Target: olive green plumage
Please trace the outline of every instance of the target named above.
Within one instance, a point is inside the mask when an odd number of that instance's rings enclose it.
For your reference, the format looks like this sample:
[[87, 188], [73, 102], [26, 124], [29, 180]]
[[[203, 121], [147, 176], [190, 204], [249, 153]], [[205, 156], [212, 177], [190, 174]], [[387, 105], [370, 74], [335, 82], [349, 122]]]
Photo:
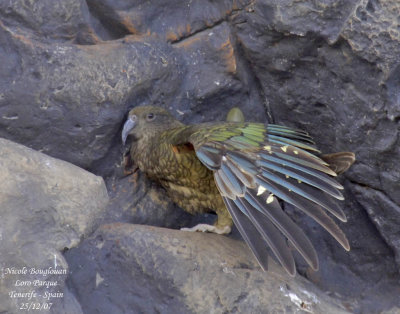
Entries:
[[335, 200], [344, 200], [340, 190], [344, 188], [332, 178], [337, 175], [323, 159], [332, 164], [335, 171], [344, 172], [354, 161], [354, 153], [337, 153], [319, 157], [314, 143], [306, 132], [278, 125], [243, 122], [243, 117], [235, 112], [228, 114], [228, 122], [208, 123], [187, 126], [176, 120], [170, 113], [159, 107], [145, 106], [137, 107], [130, 111], [122, 133], [123, 143], [129, 135], [131, 141], [130, 156], [137, 166], [152, 179], [160, 183], [174, 202], [190, 213], [199, 213], [213, 210], [219, 216], [214, 226], [200, 225], [188, 230], [222, 233], [230, 232], [233, 221], [263, 268], [267, 270], [267, 244], [271, 249], [277, 258], [290, 275], [295, 275], [295, 263], [286, 239], [303, 257], [313, 269], [318, 269], [318, 258], [313, 246], [305, 234], [286, 214], [281, 208], [277, 198], [293, 205], [313, 218], [327, 230], [348, 251], [349, 245], [346, 237], [326, 211], [341, 220], [346, 221], [345, 215]]

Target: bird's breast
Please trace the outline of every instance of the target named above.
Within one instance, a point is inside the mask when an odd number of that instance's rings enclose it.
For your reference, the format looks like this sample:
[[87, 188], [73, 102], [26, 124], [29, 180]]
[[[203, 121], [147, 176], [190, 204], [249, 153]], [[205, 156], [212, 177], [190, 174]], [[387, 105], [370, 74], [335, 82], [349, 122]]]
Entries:
[[[181, 207], [186, 210], [192, 213], [199, 212], [203, 212], [215, 207], [214, 203], [216, 199], [219, 201], [220, 195], [214, 181], [213, 172], [203, 165], [196, 155], [194, 149], [187, 147], [178, 147], [168, 144], [164, 144], [156, 147], [156, 149], [146, 150], [142, 150], [142, 154], [139, 156], [138, 165], [141, 170], [147, 174], [149, 178], [160, 183], [167, 191], [171, 199]], [[134, 160], [136, 156], [132, 156]]]

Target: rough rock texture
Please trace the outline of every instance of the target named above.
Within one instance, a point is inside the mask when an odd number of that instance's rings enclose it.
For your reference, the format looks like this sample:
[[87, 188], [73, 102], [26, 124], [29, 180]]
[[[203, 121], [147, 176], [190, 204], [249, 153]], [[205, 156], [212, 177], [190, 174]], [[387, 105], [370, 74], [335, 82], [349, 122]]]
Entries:
[[[2, 78], [7, 78], [7, 84], [0, 85], [1, 105], [1, 130], [0, 135], [30, 146], [35, 149], [69, 161], [83, 167], [88, 168], [105, 155], [119, 130], [120, 124], [132, 99], [138, 100], [142, 92], [149, 93], [152, 88], [158, 94], [166, 94], [173, 90], [172, 86], [166, 90], [153, 81], [157, 78], [174, 81], [174, 71], [168, 71], [168, 67], [178, 67], [173, 60], [162, 59], [156, 49], [171, 50], [166, 45], [147, 38], [143, 41], [133, 37], [117, 42], [108, 42], [96, 45], [82, 46], [60, 43], [51, 45], [35, 42], [23, 35], [13, 36], [11, 30], [2, 28], [0, 38], [1, 46], [14, 50], [10, 53], [12, 60], [6, 60], [8, 69], [1, 74]], [[137, 57], [141, 55], [149, 56], [144, 59]], [[173, 58], [173, 52], [170, 53], [168, 58]]]
[[344, 305], [330, 298], [304, 279], [292, 279], [277, 264], [271, 263], [271, 271], [266, 273], [261, 270], [247, 247], [242, 242], [211, 234], [198, 234], [161, 228], [128, 224], [110, 224], [101, 227], [78, 248], [68, 251], [66, 255], [71, 267], [70, 282], [83, 305], [82, 310], [86, 313], [248, 313], [282, 312], [349, 313]]
[[[0, 229], [0, 272], [0, 312], [17, 313], [25, 310], [21, 304], [27, 302], [38, 304], [52, 302], [52, 313], [81, 313], [80, 306], [66, 288], [65, 282], [68, 272], [68, 265], [61, 253], [64, 249], [76, 246], [82, 239], [93, 231], [106, 207], [108, 196], [103, 179], [66, 162], [55, 159], [4, 139], [0, 139], [0, 206], [1, 210]], [[35, 290], [37, 296], [29, 299], [25, 297], [13, 297], [14, 293], [28, 293]], [[47, 287], [39, 282], [49, 282]], [[54, 294], [46, 299], [46, 295]], [[57, 283], [53, 286], [50, 282]]]
[[[120, 129], [128, 109], [140, 104], [154, 104], [167, 107], [185, 122], [221, 120], [232, 106], [240, 106], [248, 120], [275, 122], [308, 130], [324, 152], [351, 150], [357, 154], [357, 163], [341, 179], [346, 188], [344, 208], [349, 221], [341, 226], [348, 236], [352, 249], [349, 253], [342, 251], [332, 239], [313, 222], [287, 206], [293, 217], [309, 234], [319, 253], [321, 269], [316, 273], [310, 272], [300, 260], [299, 272], [323, 290], [347, 299], [351, 311], [371, 313], [400, 310], [400, 234], [400, 170], [397, 163], [400, 158], [400, 33], [398, 20], [400, 5], [396, 0], [305, 0], [204, 1], [192, 0], [147, 2], [131, 0], [109, 1], [58, 0], [36, 1], [0, 1], [0, 136], [28, 146], [72, 163], [104, 177], [112, 199], [105, 214], [98, 217], [104, 222], [131, 222], [176, 228], [195, 224], [198, 219], [212, 220], [213, 216], [192, 218], [171, 204], [161, 189], [139, 175], [122, 177]], [[84, 308], [84, 298], [79, 298]]]

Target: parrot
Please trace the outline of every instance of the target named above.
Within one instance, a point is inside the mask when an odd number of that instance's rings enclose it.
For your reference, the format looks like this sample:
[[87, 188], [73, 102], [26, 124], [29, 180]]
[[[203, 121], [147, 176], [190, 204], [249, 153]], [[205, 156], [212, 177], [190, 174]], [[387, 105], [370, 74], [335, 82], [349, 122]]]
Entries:
[[267, 272], [269, 251], [291, 277], [296, 275], [296, 267], [293, 252], [294, 248], [314, 271], [320, 269], [316, 250], [304, 231], [296, 224], [282, 208], [281, 203], [288, 203], [312, 218], [336, 239], [346, 251], [350, 250], [349, 240], [332, 217], [346, 223], [347, 218], [337, 201], [345, 200], [341, 191], [345, 188], [334, 178], [346, 170], [355, 162], [355, 154], [351, 152], [343, 152], [321, 155], [310, 135], [305, 131], [281, 125], [245, 122], [241, 112], [229, 113], [227, 121], [185, 125], [177, 119], [167, 110], [161, 107], [146, 105], [135, 107], [129, 111], [127, 119], [122, 128], [122, 141], [125, 146], [129, 138], [128, 156], [138, 169], [163, 187], [173, 202], [186, 211], [192, 214], [215, 212], [217, 217], [213, 225], [201, 223], [191, 228], [182, 228], [183, 231], [211, 232], [218, 234], [229, 234], [234, 224], [263, 270]]

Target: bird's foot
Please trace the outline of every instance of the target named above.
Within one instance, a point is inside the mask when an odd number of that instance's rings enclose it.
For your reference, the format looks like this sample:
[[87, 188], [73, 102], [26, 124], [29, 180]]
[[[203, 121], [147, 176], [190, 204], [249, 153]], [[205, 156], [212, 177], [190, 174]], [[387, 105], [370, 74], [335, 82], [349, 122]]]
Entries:
[[219, 234], [229, 234], [231, 231], [231, 226], [218, 227], [213, 225], [205, 224], [199, 224], [195, 226], [190, 228], [181, 228], [180, 230], [184, 231], [195, 232], [207, 232]]

